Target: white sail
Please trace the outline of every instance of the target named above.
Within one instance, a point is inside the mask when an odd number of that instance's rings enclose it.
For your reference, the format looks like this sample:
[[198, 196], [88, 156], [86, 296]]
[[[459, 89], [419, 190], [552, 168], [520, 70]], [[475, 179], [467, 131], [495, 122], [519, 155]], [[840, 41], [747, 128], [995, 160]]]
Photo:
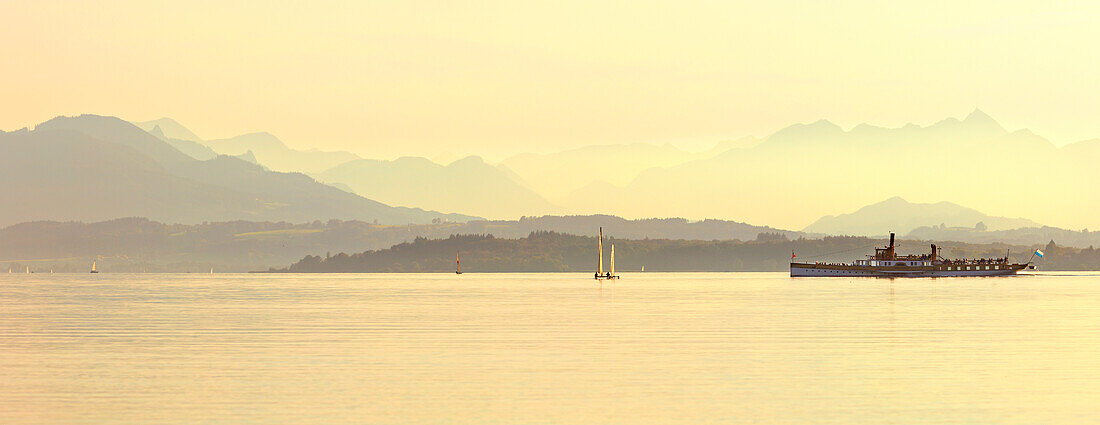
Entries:
[[96, 263], [94, 260], [92, 266], [91, 271], [96, 271]]
[[602, 254], [602, 226], [599, 230], [598, 251], [598, 258], [597, 275], [603, 275]]
[[610, 262], [610, 273], [613, 277], [615, 274], [615, 255], [614, 244], [611, 245]]

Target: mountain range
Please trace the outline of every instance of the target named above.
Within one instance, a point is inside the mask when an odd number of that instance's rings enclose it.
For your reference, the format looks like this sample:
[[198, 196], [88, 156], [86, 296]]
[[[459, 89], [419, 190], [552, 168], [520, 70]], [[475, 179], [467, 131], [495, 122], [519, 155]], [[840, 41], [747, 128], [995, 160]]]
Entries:
[[458, 211], [485, 217], [501, 219], [533, 214], [545, 214], [554, 212], [558, 209], [525, 185], [507, 167], [488, 164], [479, 157], [469, 157], [455, 161], [445, 166], [420, 157], [405, 157], [392, 161], [361, 159], [347, 162], [313, 175], [320, 181], [344, 185], [357, 193], [388, 204]]
[[1041, 226], [1028, 219], [997, 217], [989, 216], [978, 211], [948, 202], [941, 202], [933, 204], [911, 203], [899, 197], [894, 197], [884, 201], [863, 207], [852, 213], [835, 216], [824, 216], [802, 230], [806, 232], [840, 235], [873, 236], [882, 236], [892, 231], [900, 235], [904, 235], [919, 227], [938, 224], [942, 226], [980, 228], [980, 230], [998, 231]]
[[[470, 214], [497, 219], [554, 214], [609, 214], [632, 218], [654, 217], [725, 218], [789, 228], [804, 228], [826, 215], [838, 215], [889, 198], [944, 200], [977, 207], [993, 216], [1023, 216], [1063, 227], [1083, 227], [1092, 220], [1087, 207], [1100, 204], [1100, 193], [1081, 190], [1079, 184], [1064, 184], [1100, 179], [1100, 171], [1090, 164], [1100, 160], [1100, 138], [1059, 147], [1027, 130], [1009, 131], [979, 109], [962, 119], [948, 118], [931, 125], [888, 128], [860, 124], [847, 131], [828, 121], [792, 125], [764, 138], [747, 137], [722, 141], [705, 152], [689, 152], [671, 145], [631, 144], [590, 146], [557, 152], [519, 154], [495, 164], [471, 156], [446, 165], [423, 158], [384, 160], [353, 159], [319, 170], [352, 154], [333, 152], [313, 152], [328, 159], [317, 163], [265, 133], [206, 143], [219, 153], [244, 154], [251, 148], [258, 163], [275, 170], [304, 172], [331, 185], [388, 203]], [[190, 137], [193, 133], [173, 121], [156, 122], [166, 136]], [[283, 157], [261, 154], [262, 148], [288, 154]], [[183, 151], [182, 141], [169, 137]], [[914, 224], [937, 225], [947, 221]]]
[[[762, 139], [748, 138], [725, 140], [706, 152], [688, 152], [669, 145], [636, 144], [593, 146], [546, 154], [521, 154], [495, 164], [470, 156], [444, 165], [416, 156], [383, 161], [364, 159], [347, 152], [304, 151], [291, 149], [270, 133], [254, 133], [226, 139], [204, 140], [178, 122], [167, 118], [130, 125], [111, 117], [60, 117], [30, 129], [4, 134], [4, 140], [32, 144], [78, 145], [89, 175], [62, 177], [75, 172], [79, 157], [70, 157], [57, 176], [14, 175], [16, 168], [32, 174], [51, 166], [8, 167], [9, 194], [51, 193], [57, 204], [32, 215], [33, 207], [14, 213], [4, 210], [4, 220], [76, 217], [96, 220], [138, 215], [166, 221], [361, 218], [391, 223], [460, 220], [475, 216], [502, 219], [550, 214], [598, 212], [627, 217], [719, 217], [803, 229], [809, 233], [878, 235], [891, 230], [903, 234], [918, 227], [973, 228], [979, 221], [991, 231], [1042, 227], [1035, 222], [983, 214], [959, 205], [980, 205], [983, 211], [1038, 218], [1047, 223], [1080, 223], [1088, 219], [1085, 206], [1100, 204], [1100, 194], [1066, 182], [1096, 181], [1100, 173], [1092, 164], [1100, 160], [1100, 138], [1058, 147], [1026, 130], [1009, 131], [977, 109], [964, 119], [946, 119], [933, 125], [890, 128], [860, 125], [847, 131], [827, 121], [791, 126]], [[63, 200], [110, 195], [122, 201], [132, 194], [130, 201], [70, 211], [56, 208]], [[949, 200], [958, 204], [908, 204], [892, 209], [879, 205], [848, 214], [858, 207], [894, 197]], [[47, 161], [50, 153], [9, 144], [8, 156]], [[112, 188], [88, 187], [98, 172], [126, 182]], [[205, 194], [206, 200], [191, 200], [180, 192]], [[135, 162], [129, 167], [108, 161], [102, 157]], [[447, 216], [414, 208], [468, 214]], [[320, 209], [321, 201], [341, 206], [329, 210]], [[91, 195], [69, 194], [81, 186]], [[119, 152], [121, 145], [139, 153]], [[404, 210], [389, 209], [388, 205], [411, 207]]]
[[0, 196], [9, 202], [9, 207], [0, 209], [0, 225], [43, 219], [92, 221], [131, 216], [140, 216], [173, 223], [235, 220], [306, 221], [335, 218], [367, 220], [393, 224], [424, 223], [434, 220], [465, 221], [476, 217], [457, 214], [445, 214], [413, 208], [392, 207], [318, 182], [303, 174], [273, 172], [240, 159], [223, 155], [206, 161], [195, 159], [148, 132], [118, 118], [90, 115], [56, 117], [29, 130], [0, 134], [0, 171], [4, 184], [0, 189]]
[[348, 152], [312, 150], [306, 151], [291, 149], [271, 133], [252, 133], [226, 139], [202, 140], [184, 126], [169, 118], [134, 123], [179, 150], [197, 159], [210, 159], [220, 154], [231, 155], [276, 171], [305, 173], [334, 187], [391, 205], [416, 207], [466, 213], [496, 219], [505, 219], [528, 215], [556, 213], [562, 211], [528, 186], [522, 178], [505, 165], [490, 164], [475, 156], [461, 158], [444, 165], [422, 157], [403, 157], [392, 161], [364, 159]]
[[515, 171], [519, 177], [552, 202], [565, 205], [568, 210], [577, 213], [592, 213], [591, 198], [578, 202], [569, 202], [575, 193], [591, 191], [597, 199], [605, 188], [627, 185], [643, 171], [654, 168], [664, 168], [679, 165], [690, 161], [710, 158], [716, 155], [734, 150], [751, 148], [761, 142], [752, 136], [718, 142], [712, 149], [701, 152], [691, 152], [683, 150], [671, 144], [657, 145], [641, 143], [590, 146], [543, 154], [529, 153], [519, 154], [506, 159], [500, 163]]
[[317, 173], [346, 162], [360, 159], [357, 155], [342, 151], [301, 150], [290, 149], [277, 136], [264, 132], [246, 134], [226, 139], [207, 140], [202, 143], [218, 153], [228, 155], [239, 155], [251, 152], [258, 163], [276, 171], [290, 172]]
[[976, 110], [963, 120], [947, 119], [926, 127], [909, 125], [896, 129], [862, 125], [846, 131], [827, 121], [794, 125], [769, 136], [756, 145], [668, 167], [647, 169], [625, 185], [602, 185], [577, 192], [561, 204], [569, 211], [598, 204], [603, 212], [629, 217], [666, 216], [695, 217], [735, 217], [739, 220], [788, 227], [801, 227], [823, 216], [896, 196], [912, 199], [945, 199], [981, 207], [982, 211], [1030, 217], [1067, 227], [1093, 220], [1089, 211], [1100, 204], [1100, 191], [1087, 190], [1082, 183], [1099, 180], [1100, 140], [1083, 141], [1060, 148], [1027, 130], [1008, 132], [988, 115]]

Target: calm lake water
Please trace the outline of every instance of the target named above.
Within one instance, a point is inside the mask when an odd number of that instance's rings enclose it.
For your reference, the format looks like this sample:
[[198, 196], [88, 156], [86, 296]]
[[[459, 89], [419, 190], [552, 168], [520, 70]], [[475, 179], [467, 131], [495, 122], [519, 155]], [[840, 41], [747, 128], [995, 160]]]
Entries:
[[251, 275], [0, 274], [0, 424], [173, 423], [186, 424], [531, 423], [941, 423], [1100, 423], [1100, 273], [1071, 273], [1013, 277], [894, 280], [826, 278], [789, 279], [784, 273], [634, 273], [602, 286], [583, 274]]

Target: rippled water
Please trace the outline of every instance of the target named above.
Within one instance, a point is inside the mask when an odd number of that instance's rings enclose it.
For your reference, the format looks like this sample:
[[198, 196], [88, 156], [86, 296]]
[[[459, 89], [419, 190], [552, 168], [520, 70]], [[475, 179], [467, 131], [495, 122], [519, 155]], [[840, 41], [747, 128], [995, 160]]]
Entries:
[[826, 278], [791, 279], [781, 273], [680, 274], [636, 273], [602, 286], [582, 274], [346, 275], [0, 275], [0, 424], [182, 423], [620, 423], [1100, 423], [1100, 274], [1054, 274], [1016, 277], [893, 280]]

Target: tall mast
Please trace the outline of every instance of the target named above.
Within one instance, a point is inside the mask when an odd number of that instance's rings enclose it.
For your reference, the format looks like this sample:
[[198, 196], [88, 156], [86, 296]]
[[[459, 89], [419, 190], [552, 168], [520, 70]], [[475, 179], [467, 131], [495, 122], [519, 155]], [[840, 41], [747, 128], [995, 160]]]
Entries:
[[598, 251], [598, 259], [597, 274], [603, 275], [602, 254], [602, 227], [599, 228]]

